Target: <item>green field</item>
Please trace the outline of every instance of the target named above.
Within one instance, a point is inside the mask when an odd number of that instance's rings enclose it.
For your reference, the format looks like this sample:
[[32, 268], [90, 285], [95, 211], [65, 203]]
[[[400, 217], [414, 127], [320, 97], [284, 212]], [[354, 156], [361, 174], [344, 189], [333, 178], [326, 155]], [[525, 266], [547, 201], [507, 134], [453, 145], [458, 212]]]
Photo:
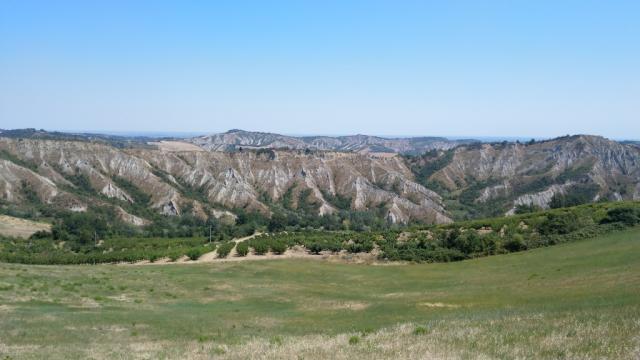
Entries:
[[527, 251], [453, 263], [393, 265], [353, 265], [310, 260], [270, 260], [184, 265], [111, 265], [39, 266], [0, 264], [0, 358], [238, 358], [488, 358], [585, 358], [636, 359], [640, 356], [640, 230], [636, 228], [596, 238]]

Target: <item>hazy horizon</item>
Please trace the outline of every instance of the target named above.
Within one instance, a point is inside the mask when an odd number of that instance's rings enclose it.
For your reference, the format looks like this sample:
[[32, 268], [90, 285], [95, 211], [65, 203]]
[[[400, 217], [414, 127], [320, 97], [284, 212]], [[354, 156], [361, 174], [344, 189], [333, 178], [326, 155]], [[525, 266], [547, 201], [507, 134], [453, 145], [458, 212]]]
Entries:
[[[68, 130], [39, 128], [35, 130], [43, 130], [51, 132], [59, 132], [71, 134], [82, 134], [109, 135], [129, 137], [133, 137], [138, 136], [142, 137], [159, 138], [163, 137], [184, 138], [219, 134], [234, 130], [239, 130], [249, 132], [259, 132], [294, 137], [314, 137], [318, 136], [335, 137], [362, 135], [372, 136], [389, 139], [398, 138], [442, 137], [451, 140], [479, 140], [484, 142], [501, 141], [528, 141], [532, 139], [537, 141], [569, 136], [584, 135], [603, 136], [599, 134], [567, 134], [545, 137], [539, 137], [522, 135], [518, 136], [477, 136], [472, 135], [462, 136], [452, 136], [436, 134], [392, 135], [363, 133], [327, 134], [304, 134], [278, 133], [270, 131], [255, 131], [248, 129], [230, 129], [219, 132], [193, 131], [123, 131], [101, 130], [80, 130], [74, 129]], [[608, 138], [615, 141], [639, 141], [640, 138], [611, 138]], [[19, 130], [24, 128], [4, 129], [0, 128], [0, 130]]]

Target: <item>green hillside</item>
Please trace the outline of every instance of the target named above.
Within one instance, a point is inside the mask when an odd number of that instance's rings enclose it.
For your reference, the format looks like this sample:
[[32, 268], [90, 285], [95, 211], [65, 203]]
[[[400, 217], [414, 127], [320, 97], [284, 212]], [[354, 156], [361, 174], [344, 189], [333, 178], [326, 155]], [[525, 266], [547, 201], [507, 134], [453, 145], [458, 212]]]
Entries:
[[254, 261], [185, 265], [126, 265], [34, 266], [0, 263], [0, 358], [211, 358], [275, 358], [386, 358], [391, 357], [518, 358], [590, 358], [635, 359], [640, 354], [640, 229], [636, 228], [599, 237], [522, 252], [450, 263], [372, 266], [297, 260]]

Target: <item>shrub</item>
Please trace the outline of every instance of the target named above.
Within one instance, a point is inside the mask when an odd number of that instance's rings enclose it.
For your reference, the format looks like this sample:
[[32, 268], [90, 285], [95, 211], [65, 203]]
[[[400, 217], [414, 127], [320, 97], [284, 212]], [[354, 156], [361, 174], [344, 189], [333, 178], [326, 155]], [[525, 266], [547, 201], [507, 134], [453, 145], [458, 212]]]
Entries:
[[319, 242], [315, 242], [308, 245], [308, 250], [313, 254], [319, 255], [318, 254], [323, 250], [323, 246]]
[[355, 345], [359, 343], [360, 342], [360, 338], [357, 336], [351, 336], [349, 339], [349, 344], [351, 345]]
[[600, 222], [604, 224], [609, 223], [615, 223], [617, 222], [622, 223], [628, 226], [633, 226], [640, 223], [640, 212], [638, 209], [629, 207], [623, 207], [619, 208], [615, 208], [608, 211], [606, 217]]
[[505, 249], [510, 252], [516, 252], [521, 251], [526, 249], [526, 246], [524, 242], [523, 236], [519, 234], [515, 234], [510, 238], [503, 244], [504, 249]]
[[192, 248], [188, 250], [186, 254], [189, 258], [191, 260], [197, 260], [203, 253], [203, 249], [201, 248]]
[[547, 214], [547, 219], [540, 224], [539, 229], [540, 233], [544, 235], [563, 234], [567, 234], [576, 230], [580, 227], [578, 216], [572, 212], [563, 214], [551, 213]]
[[218, 246], [217, 251], [217, 257], [220, 258], [226, 258], [235, 245], [236, 244], [232, 241], [224, 243], [223, 243]]
[[283, 254], [286, 252], [287, 248], [287, 244], [282, 241], [272, 241], [272, 244], [271, 242], [270, 247], [273, 253], [279, 255]]
[[241, 242], [239, 242], [236, 246], [236, 251], [238, 256], [243, 257], [247, 255], [249, 251], [249, 246], [247, 242], [245, 241]]
[[252, 243], [252, 246], [256, 255], [262, 255], [266, 254], [269, 250], [269, 247], [266, 241], [256, 241]]

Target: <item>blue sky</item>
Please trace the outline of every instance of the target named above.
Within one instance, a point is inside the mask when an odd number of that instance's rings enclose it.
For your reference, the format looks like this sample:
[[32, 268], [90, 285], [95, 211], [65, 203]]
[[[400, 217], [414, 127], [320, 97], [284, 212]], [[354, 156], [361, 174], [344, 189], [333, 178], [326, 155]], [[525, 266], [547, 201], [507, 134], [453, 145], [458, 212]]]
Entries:
[[599, 134], [614, 138], [640, 138], [640, 1], [330, 1], [52, 1], [0, 0], [0, 128], [30, 127], [65, 130], [156, 131], [216, 132], [236, 128], [292, 134], [345, 134], [545, 137], [577, 133]]

